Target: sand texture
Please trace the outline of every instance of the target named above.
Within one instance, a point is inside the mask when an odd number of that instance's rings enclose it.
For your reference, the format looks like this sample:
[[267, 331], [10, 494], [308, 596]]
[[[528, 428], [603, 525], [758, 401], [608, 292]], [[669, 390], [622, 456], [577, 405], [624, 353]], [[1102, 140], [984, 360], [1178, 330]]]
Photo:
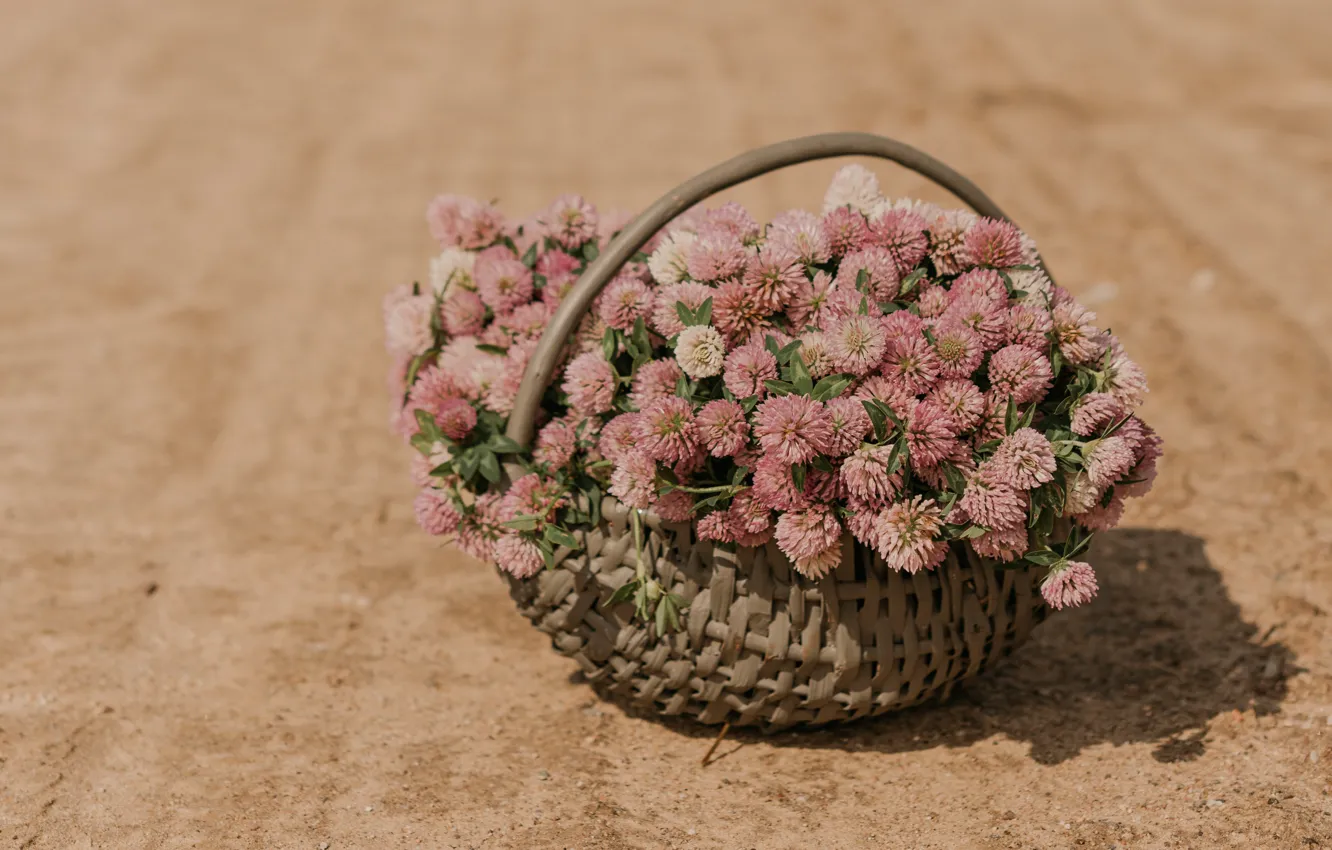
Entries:
[[[945, 848], [1332, 848], [1332, 228], [1332, 9], [1327, 0], [929, 3], [567, 2], [7, 0], [0, 21], [0, 848]], [[1153, 381], [1145, 413], [1169, 447], [1158, 488], [1093, 548], [1104, 589], [1094, 606], [1052, 619], [1006, 666], [963, 687], [949, 704], [814, 734], [731, 735], [703, 768], [710, 732], [636, 719], [598, 700], [515, 610], [494, 572], [417, 531], [405, 449], [388, 431], [378, 299], [392, 285], [425, 278], [431, 247], [421, 210], [438, 190], [492, 197], [519, 216], [573, 190], [606, 207], [641, 208], [680, 180], [744, 149], [791, 136], [838, 129], [879, 131], [918, 144], [974, 179], [1038, 239], [1054, 273], [1119, 334]], [[729, 193], [762, 216], [819, 203], [832, 163], [800, 166]], [[875, 166], [887, 191], [943, 199], [918, 178], [887, 164]]]

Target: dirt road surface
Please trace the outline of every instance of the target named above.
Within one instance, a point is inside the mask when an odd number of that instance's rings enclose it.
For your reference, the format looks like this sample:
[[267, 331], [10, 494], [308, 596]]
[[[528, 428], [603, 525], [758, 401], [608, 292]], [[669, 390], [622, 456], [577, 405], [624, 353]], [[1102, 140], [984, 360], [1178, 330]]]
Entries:
[[[1323, 0], [950, 3], [488, 2], [9, 0], [0, 16], [0, 752], [0, 848], [62, 848], [1289, 848], [1332, 847], [1332, 289], [1332, 230], [1332, 8]], [[575, 190], [604, 206], [641, 207], [684, 177], [753, 145], [835, 128], [877, 131], [919, 144], [972, 177], [1038, 238], [1056, 276], [1091, 303], [1150, 372], [1147, 415], [1169, 442], [1161, 483], [1094, 551], [1104, 590], [1094, 606], [1050, 621], [1018, 656], [941, 707], [814, 734], [727, 738], [714, 765], [699, 767], [709, 734], [637, 719], [599, 702], [515, 611], [495, 574], [415, 529], [404, 449], [387, 431], [377, 299], [391, 285], [424, 277], [430, 248], [421, 210], [437, 190], [493, 197], [519, 215]], [[764, 179], [733, 194], [761, 214], [817, 203], [834, 166], [824, 162]], [[917, 177], [879, 165], [885, 188], [939, 199]]]

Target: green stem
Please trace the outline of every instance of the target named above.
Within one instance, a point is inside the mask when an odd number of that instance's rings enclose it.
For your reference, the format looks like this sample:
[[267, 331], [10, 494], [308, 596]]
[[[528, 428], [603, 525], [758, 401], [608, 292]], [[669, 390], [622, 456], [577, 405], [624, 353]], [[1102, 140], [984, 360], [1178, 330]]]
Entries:
[[632, 508], [631, 517], [634, 541], [636, 561], [636, 577], [641, 582], [648, 580], [647, 569], [642, 557], [643, 543], [642, 524], [640, 511]]
[[663, 479], [659, 479], [659, 484], [665, 484], [673, 489], [693, 494], [705, 495], [725, 492], [738, 493], [744, 489], [748, 489], [747, 485], [720, 485], [715, 487], [703, 488], [697, 488], [687, 487], [667, 481]]

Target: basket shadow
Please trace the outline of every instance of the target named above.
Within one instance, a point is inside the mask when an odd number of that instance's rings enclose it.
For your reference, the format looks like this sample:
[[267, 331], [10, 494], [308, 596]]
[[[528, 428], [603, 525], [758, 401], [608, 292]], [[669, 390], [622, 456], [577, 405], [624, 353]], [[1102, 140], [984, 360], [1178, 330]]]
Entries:
[[[1218, 715], [1233, 709], [1252, 709], [1261, 715], [1278, 712], [1286, 691], [1286, 678], [1296, 672], [1290, 648], [1258, 635], [1256, 627], [1244, 621], [1206, 555], [1203, 540], [1176, 530], [1123, 529], [1099, 534], [1091, 554], [1102, 587], [1098, 598], [1086, 608], [1054, 614], [1004, 665], [958, 686], [949, 702], [920, 707], [874, 719], [817, 730], [766, 734], [733, 729], [721, 751], [759, 739], [778, 746], [905, 752], [943, 746], [967, 746], [998, 734], [1029, 743], [1031, 757], [1039, 763], [1055, 765], [1096, 744], [1156, 743], [1153, 756], [1163, 762], [1190, 760], [1203, 754], [1208, 723]], [[665, 721], [670, 728], [699, 739], [716, 737], [716, 729], [678, 721]]]

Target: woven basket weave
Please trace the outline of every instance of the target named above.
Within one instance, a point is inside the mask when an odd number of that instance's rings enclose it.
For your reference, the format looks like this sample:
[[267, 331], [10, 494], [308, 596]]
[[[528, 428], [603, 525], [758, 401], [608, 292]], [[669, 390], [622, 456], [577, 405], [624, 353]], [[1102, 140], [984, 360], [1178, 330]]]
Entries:
[[507, 579], [518, 608], [552, 639], [554, 648], [576, 660], [588, 680], [608, 697], [662, 714], [693, 717], [705, 723], [760, 726], [771, 729], [872, 716], [947, 695], [957, 681], [978, 673], [1022, 643], [1046, 611], [1028, 570], [998, 570], [959, 546], [937, 569], [909, 575], [888, 568], [877, 554], [846, 536], [842, 565], [817, 583], [800, 577], [775, 545], [729, 552], [697, 539], [690, 524], [667, 523], [650, 512], [644, 513], [646, 557], [660, 583], [689, 603], [682, 632], [658, 638], [653, 627], [633, 619], [633, 603], [604, 607], [614, 590], [634, 577], [636, 561], [627, 507], [607, 497], [601, 527], [585, 535], [587, 550], [530, 580]]
[[[614, 591], [635, 576], [636, 555], [628, 508], [608, 496], [599, 528], [579, 533], [582, 552], [557, 551], [557, 566], [528, 581], [505, 577], [521, 612], [552, 639], [555, 649], [577, 661], [586, 677], [604, 694], [636, 708], [713, 723], [759, 726], [770, 730], [868, 717], [948, 695], [956, 681], [975, 675], [1019, 646], [1047, 612], [1029, 569], [1001, 569], [957, 543], [939, 567], [910, 576], [888, 568], [876, 553], [845, 536], [841, 566], [818, 582], [801, 577], [775, 545], [731, 551], [697, 539], [692, 524], [668, 523], [644, 511], [646, 563], [665, 590], [679, 594], [688, 605], [682, 632], [659, 636], [655, 628], [634, 619], [633, 603], [606, 605]], [[523, 446], [530, 442], [542, 399], [564, 346], [598, 292], [646, 241], [677, 215], [717, 191], [785, 165], [835, 156], [862, 155], [889, 158], [936, 181], [986, 217], [1007, 218], [979, 189], [945, 165], [901, 143], [869, 134], [841, 133], [795, 139], [750, 152], [709, 170], [666, 195], [630, 224], [588, 269], [554, 314], [524, 377], [506, 433]]]

